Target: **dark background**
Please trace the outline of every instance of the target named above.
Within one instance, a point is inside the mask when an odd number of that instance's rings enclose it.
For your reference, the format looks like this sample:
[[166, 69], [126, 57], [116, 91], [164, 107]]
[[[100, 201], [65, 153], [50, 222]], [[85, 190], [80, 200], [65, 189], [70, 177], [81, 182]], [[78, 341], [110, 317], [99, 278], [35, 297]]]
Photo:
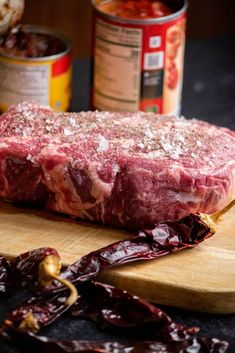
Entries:
[[[23, 22], [32, 24], [49, 25], [60, 29], [71, 38], [73, 47], [74, 57], [85, 58], [90, 55], [91, 29], [91, 22], [92, 8], [90, 0], [25, 0], [25, 13], [23, 18]], [[188, 20], [187, 33], [188, 39], [195, 39], [208, 38], [227, 35], [235, 35], [235, 0], [189, 0]]]
[[[188, 117], [194, 117], [199, 118], [235, 129], [235, 4], [235, 0], [190, 0], [188, 23], [188, 32], [186, 49], [183, 97], [183, 114]], [[26, 0], [26, 7], [24, 22], [28, 23], [50, 25], [58, 28], [67, 34], [72, 39], [74, 58], [73, 93], [72, 110], [88, 109], [90, 41], [91, 35], [91, 8], [89, 0]], [[171, 308], [164, 308], [174, 319], [188, 325], [200, 325], [202, 335], [212, 336], [229, 341], [230, 345], [229, 353], [235, 353], [235, 314], [227, 315], [212, 315]], [[71, 320], [65, 317], [42, 333], [58, 338], [96, 340], [100, 339], [109, 340], [121, 339], [117, 336], [98, 331], [94, 324], [80, 320]], [[4, 317], [7, 310], [19, 301], [19, 296], [9, 301], [0, 303], [0, 320]], [[16, 352], [15, 350], [0, 344], [0, 353]]]
[[[189, 0], [187, 27], [187, 35], [183, 99], [183, 114], [189, 117], [195, 117], [235, 128], [234, 124], [234, 94], [235, 90], [234, 75], [235, 63], [234, 59], [235, 53], [235, 0]], [[73, 97], [71, 110], [89, 110], [88, 100], [91, 47], [92, 9], [91, 0], [25, 0], [25, 11], [23, 19], [24, 23], [47, 25], [55, 27], [62, 31], [71, 39], [72, 43], [74, 62], [73, 87]]]

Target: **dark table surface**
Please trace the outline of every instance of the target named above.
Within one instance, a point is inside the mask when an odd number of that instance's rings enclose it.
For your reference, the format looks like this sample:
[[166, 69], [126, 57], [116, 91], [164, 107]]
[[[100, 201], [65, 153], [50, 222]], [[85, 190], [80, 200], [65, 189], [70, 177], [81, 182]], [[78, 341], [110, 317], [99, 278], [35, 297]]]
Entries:
[[[183, 96], [183, 115], [189, 117], [198, 118], [224, 126], [230, 127], [235, 130], [235, 38], [222, 38], [220, 39], [212, 39], [188, 42], [186, 48], [185, 74]], [[165, 307], [164, 310], [176, 320], [190, 326], [197, 326], [201, 327], [201, 335], [220, 338], [229, 342], [230, 346], [228, 353], [235, 353], [235, 314], [229, 315], [213, 315]], [[81, 320], [72, 320], [68, 318], [63, 318], [41, 333], [55, 338], [66, 339], [101, 340], [115, 340], [120, 339], [120, 337], [102, 332], [97, 330], [95, 324]], [[87, 110], [89, 106], [88, 101], [89, 79], [89, 61], [84, 59], [75, 62], [74, 67], [73, 97], [71, 110]], [[16, 297], [4, 302], [0, 302], [0, 320], [2, 320], [7, 311], [19, 302], [22, 294], [21, 293]], [[13, 348], [0, 343], [0, 353], [14, 353], [17, 352]]]

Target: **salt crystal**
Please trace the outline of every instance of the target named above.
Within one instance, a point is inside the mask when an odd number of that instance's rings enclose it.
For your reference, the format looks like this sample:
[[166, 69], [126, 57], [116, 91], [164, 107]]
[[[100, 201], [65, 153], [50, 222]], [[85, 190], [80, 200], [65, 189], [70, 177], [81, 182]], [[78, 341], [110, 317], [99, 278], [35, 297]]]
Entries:
[[172, 145], [170, 143], [166, 142], [161, 144], [163, 145], [162, 146], [165, 151], [168, 152], [172, 150]]
[[93, 129], [97, 128], [97, 125], [95, 123], [91, 123], [90, 126], [91, 129]]
[[176, 161], [179, 157], [179, 151], [177, 150], [173, 150], [170, 155], [170, 156], [172, 159], [176, 159]]
[[175, 136], [178, 141], [184, 143], [185, 143], [185, 139], [183, 135], [182, 136], [182, 132], [181, 134]]
[[31, 135], [32, 131], [32, 129], [30, 128], [25, 128], [23, 131], [23, 136], [26, 137]]
[[148, 128], [144, 133], [147, 137], [151, 139], [154, 138], [154, 133], [151, 131], [152, 130]]
[[69, 136], [73, 135], [73, 131], [72, 131], [68, 128], [64, 128], [64, 134], [65, 136]]
[[118, 164], [114, 164], [113, 169], [112, 167], [113, 171], [114, 176], [115, 175], [119, 172], [120, 168]]
[[148, 156], [151, 158], [158, 158], [162, 157], [162, 155], [160, 151], [159, 150], [157, 151], [153, 151], [148, 153]]
[[99, 145], [97, 149], [97, 152], [104, 152], [108, 150], [109, 144], [109, 143], [104, 136], [100, 136], [98, 137], [99, 141]]
[[31, 154], [28, 154], [26, 158], [27, 160], [31, 161], [33, 157]]
[[138, 147], [142, 148], [141, 149], [145, 147], [146, 146], [142, 143], [140, 143], [139, 142]]
[[71, 126], [75, 127], [79, 127], [79, 125], [80, 124], [76, 123], [76, 119], [74, 117], [70, 117], [72, 118], [69, 118], [69, 122]]

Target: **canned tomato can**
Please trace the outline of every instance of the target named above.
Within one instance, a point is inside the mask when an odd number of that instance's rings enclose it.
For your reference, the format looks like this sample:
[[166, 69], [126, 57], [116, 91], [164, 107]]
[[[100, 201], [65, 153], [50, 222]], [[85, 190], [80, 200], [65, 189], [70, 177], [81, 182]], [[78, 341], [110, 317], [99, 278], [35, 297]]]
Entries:
[[[47, 53], [56, 52], [54, 55], [45, 54], [45, 56], [35, 57], [28, 57], [24, 50], [12, 49], [8, 49], [9, 45], [0, 50], [0, 111], [6, 111], [10, 105], [25, 101], [35, 101], [43, 105], [49, 105], [57, 111], [66, 111], [69, 109], [71, 97], [71, 48], [69, 40], [63, 35], [48, 27], [28, 25], [23, 25], [23, 33], [34, 36], [33, 41], [39, 36], [41, 41], [43, 37], [49, 42], [48, 46], [57, 46], [55, 50], [47, 49]], [[38, 44], [37, 50], [43, 50], [44, 43], [43, 41]], [[29, 47], [32, 52], [34, 49], [30, 43]]]
[[[94, 50], [92, 100], [92, 108], [100, 110], [127, 111], [149, 111], [166, 114], [180, 114], [181, 108], [185, 39], [187, 0], [163, 0], [159, 1], [149, 0], [92, 0], [94, 12], [94, 31], [93, 44]], [[151, 11], [156, 10], [153, 14], [147, 12], [151, 6]]]

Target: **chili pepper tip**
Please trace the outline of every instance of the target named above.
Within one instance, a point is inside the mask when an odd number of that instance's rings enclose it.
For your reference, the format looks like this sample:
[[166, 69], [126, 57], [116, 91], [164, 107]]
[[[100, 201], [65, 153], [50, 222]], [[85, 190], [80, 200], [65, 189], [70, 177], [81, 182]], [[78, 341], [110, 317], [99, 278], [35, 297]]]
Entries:
[[5, 321], [4, 319], [4, 326], [8, 326], [8, 327], [13, 325], [12, 321], [6, 319]]

